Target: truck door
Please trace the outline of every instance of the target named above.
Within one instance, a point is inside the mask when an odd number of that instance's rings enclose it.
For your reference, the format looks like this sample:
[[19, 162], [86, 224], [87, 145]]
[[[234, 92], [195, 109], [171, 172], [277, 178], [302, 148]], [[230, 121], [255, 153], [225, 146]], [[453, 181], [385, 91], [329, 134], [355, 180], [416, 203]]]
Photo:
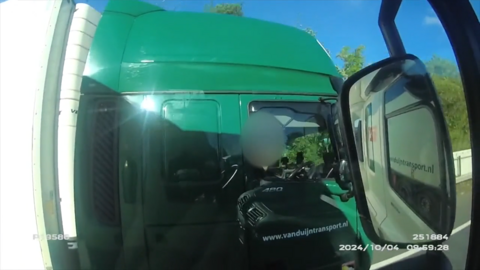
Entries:
[[[238, 169], [242, 164], [239, 141], [240, 121], [237, 95], [133, 95], [129, 96], [111, 95], [107, 97], [88, 93], [83, 96], [79, 116], [78, 155], [77, 177], [79, 205], [83, 214], [79, 221], [79, 238], [84, 239], [88, 250], [92, 250], [90, 257], [93, 267], [100, 269], [239, 269], [241, 265], [240, 252], [237, 248], [238, 232], [236, 205], [237, 199], [245, 190], [243, 175]], [[103, 257], [93, 257], [96, 249]]]
[[[238, 228], [236, 207], [237, 199], [245, 190], [244, 180], [239, 170], [242, 166], [241, 151], [239, 142], [240, 120], [237, 95], [163, 95], [147, 97], [160, 108], [158, 114], [149, 114], [143, 122], [145, 132], [143, 136], [144, 143], [142, 156], [144, 188], [142, 199], [132, 204], [124, 200], [122, 212], [135, 205], [143, 205], [143, 224], [140, 228], [147, 238], [146, 244], [151, 269], [236, 269], [240, 266], [238, 244]], [[124, 236], [130, 234], [128, 224], [134, 223], [135, 216], [124, 218]]]

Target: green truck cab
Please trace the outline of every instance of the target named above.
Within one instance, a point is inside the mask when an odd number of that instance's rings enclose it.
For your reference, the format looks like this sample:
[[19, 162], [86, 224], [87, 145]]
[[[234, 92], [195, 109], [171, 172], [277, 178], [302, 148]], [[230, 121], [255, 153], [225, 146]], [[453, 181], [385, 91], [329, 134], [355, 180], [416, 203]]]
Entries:
[[[251, 114], [261, 111], [274, 115], [284, 126], [287, 148], [284, 156], [289, 160], [282, 170], [282, 177], [288, 178], [289, 168], [295, 168], [295, 157], [300, 151], [312, 172], [318, 168], [319, 180], [333, 193], [342, 193], [342, 189], [329, 174], [322, 171], [327, 158], [337, 160], [341, 141], [334, 131], [334, 101], [342, 81], [330, 57], [319, 43], [304, 31], [288, 26], [254, 19], [207, 13], [171, 12], [146, 3], [134, 1], [110, 1], [103, 14], [95, 35], [83, 76], [76, 137], [75, 170], [75, 196], [78, 250], [82, 269], [268, 269], [302, 269], [302, 256], [289, 259], [277, 246], [291, 251], [302, 250], [301, 242], [311, 237], [303, 234], [294, 243], [292, 234], [273, 232], [262, 237], [283, 238], [264, 245], [264, 249], [275, 249], [278, 256], [262, 266], [254, 256], [265, 257], [260, 249], [251, 247], [253, 242], [242, 236], [245, 230], [239, 223], [240, 197], [258, 187], [251, 187], [256, 170], [243, 159], [240, 135], [243, 127]], [[345, 219], [346, 228], [318, 227], [316, 235], [323, 236], [307, 246], [309, 259], [316, 254], [316, 269], [332, 269], [325, 262], [335, 260], [344, 263], [355, 261], [355, 269], [369, 269], [372, 251], [340, 251], [341, 241], [329, 241], [329, 235], [343, 234], [354, 240], [351, 244], [370, 244], [361, 227], [354, 198], [344, 202], [337, 196], [330, 197]], [[316, 212], [317, 219], [329, 220], [329, 212], [323, 217]], [[303, 200], [302, 196], [293, 194], [289, 200]], [[327, 256], [324, 250], [327, 245], [334, 253]], [[299, 230], [313, 230], [308, 225]]]

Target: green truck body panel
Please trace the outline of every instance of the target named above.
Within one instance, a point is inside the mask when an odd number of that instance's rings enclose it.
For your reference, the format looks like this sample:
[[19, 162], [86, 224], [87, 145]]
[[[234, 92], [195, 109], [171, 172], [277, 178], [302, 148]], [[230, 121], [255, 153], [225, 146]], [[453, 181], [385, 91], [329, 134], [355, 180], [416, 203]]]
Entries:
[[[255, 19], [205, 13], [169, 12], [151, 4], [135, 1], [110, 1], [103, 14], [95, 34], [86, 65], [81, 89], [83, 96], [80, 103], [77, 134], [76, 160], [88, 162], [91, 154], [91, 136], [82, 133], [94, 132], [94, 121], [88, 113], [96, 108], [97, 104], [117, 99], [122, 108], [117, 120], [124, 126], [119, 128], [118, 151], [133, 159], [141, 157], [142, 142], [145, 138], [139, 137], [146, 124], [139, 112], [145, 99], [151, 99], [151, 111], [183, 132], [200, 132], [218, 135], [220, 145], [229, 136], [239, 139], [242, 127], [249, 115], [248, 104], [253, 101], [286, 101], [317, 102], [320, 96], [337, 96], [329, 78], [340, 76], [327, 53], [312, 36], [296, 28]], [[76, 197], [78, 237], [92, 243], [92, 253], [105, 254], [96, 265], [100, 267], [108, 268], [120, 252], [130, 251], [130, 256], [143, 256], [145, 248], [152, 249], [151, 243], [129, 242], [128, 238], [123, 239], [123, 249], [115, 240], [119, 234], [143, 233], [143, 226], [165, 226], [173, 222], [179, 225], [203, 224], [210, 221], [203, 217], [212, 217], [213, 209], [201, 207], [194, 211], [191, 205], [175, 206], [157, 203], [160, 196], [149, 194], [158, 187], [138, 184], [145, 194], [137, 200], [143, 201], [143, 217], [139, 217], [138, 207], [121, 203], [117, 210], [121, 212], [120, 226], [104, 226], [94, 218], [91, 192], [93, 183], [84, 180], [90, 177], [86, 169], [75, 166]], [[334, 198], [352, 226], [365, 243], [370, 243], [361, 227], [354, 199], [346, 203]], [[120, 202], [124, 201], [128, 195], [125, 190], [131, 186], [124, 184], [125, 172], [120, 169], [118, 176], [120, 182], [118, 189]], [[236, 212], [217, 217], [217, 221], [236, 224]], [[182, 145], [185, 139], [180, 135], [170, 138], [166, 145]], [[140, 229], [134, 233], [129, 226], [135, 217], [145, 223], [135, 225]], [[342, 192], [334, 181], [326, 181], [327, 186], [334, 192]], [[199, 213], [187, 219], [180, 214], [187, 210]], [[136, 269], [135, 263], [129, 266], [126, 258], [126, 269]], [[151, 260], [149, 265], [154, 269], [155, 262]], [[373, 252], [369, 249], [369, 259]]]
[[340, 76], [328, 55], [313, 37], [301, 30], [283, 25], [254, 19], [207, 13], [167, 12], [149, 5], [139, 8], [132, 8], [133, 1], [110, 1], [99, 24], [89, 55], [84, 75], [89, 77], [117, 92], [177, 91], [182, 90], [215, 91], [264, 91], [306, 94], [335, 94], [329, 82], [329, 76]]

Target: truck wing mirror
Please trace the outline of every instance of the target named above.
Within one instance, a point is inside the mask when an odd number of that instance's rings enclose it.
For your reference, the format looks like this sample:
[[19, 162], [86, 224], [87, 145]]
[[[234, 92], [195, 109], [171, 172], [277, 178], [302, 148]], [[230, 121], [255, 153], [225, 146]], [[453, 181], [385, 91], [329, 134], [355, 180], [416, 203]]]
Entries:
[[[402, 248], [412, 245], [435, 244], [446, 240], [452, 232], [456, 208], [456, 183], [451, 143], [442, 108], [436, 91], [423, 63], [414, 55], [405, 55], [386, 59], [367, 67], [350, 77], [344, 84], [339, 98], [340, 110], [340, 129], [346, 144], [347, 159], [350, 168], [356, 201], [362, 224], [367, 235], [375, 244], [395, 244]], [[359, 118], [362, 124], [360, 132], [355, 122]], [[359, 132], [364, 136], [359, 140]]]

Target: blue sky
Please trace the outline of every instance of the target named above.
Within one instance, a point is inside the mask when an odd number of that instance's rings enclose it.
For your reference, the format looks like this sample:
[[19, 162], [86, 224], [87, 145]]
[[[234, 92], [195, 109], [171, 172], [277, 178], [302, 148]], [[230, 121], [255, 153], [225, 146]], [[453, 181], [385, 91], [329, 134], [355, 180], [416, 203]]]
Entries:
[[[325, 47], [331, 51], [333, 59], [343, 46], [354, 48], [360, 45], [366, 45], [365, 55], [367, 64], [378, 61], [389, 56], [377, 23], [381, 0], [309, 0], [305, 1], [267, 0], [243, 0], [245, 16], [271, 21], [298, 27], [308, 27], [317, 32], [317, 38]], [[454, 56], [446, 35], [438, 19], [426, 0], [404, 0], [397, 16], [397, 25], [407, 51], [418, 56], [423, 60], [427, 60], [434, 54], [454, 61]], [[208, 0], [193, 0], [187, 1], [177, 0], [153, 1], [146, 1], [160, 6], [168, 10], [203, 12], [205, 5], [212, 2]], [[104, 0], [78, 0], [77, 3], [87, 3], [99, 11], [103, 11], [108, 1]], [[238, 3], [240, 0], [214, 0], [213, 4], [224, 3]], [[480, 0], [471, 1], [478, 15], [480, 13]], [[340, 64], [339, 59], [334, 59], [335, 63]]]

